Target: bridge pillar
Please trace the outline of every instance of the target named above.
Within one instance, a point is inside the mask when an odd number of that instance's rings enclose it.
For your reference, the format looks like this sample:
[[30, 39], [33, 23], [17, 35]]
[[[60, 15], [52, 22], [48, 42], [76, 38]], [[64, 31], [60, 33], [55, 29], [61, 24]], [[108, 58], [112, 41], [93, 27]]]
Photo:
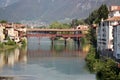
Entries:
[[54, 42], [52, 40], [51, 45], [51, 50], [53, 54], [54, 52]]
[[40, 45], [40, 41], [41, 37], [38, 37], [39, 41], [39, 45]]
[[54, 37], [52, 37], [51, 40], [51, 44], [53, 47], [54, 43]]
[[78, 36], [77, 40], [78, 50], [80, 49], [80, 38]]
[[67, 45], [67, 38], [64, 38], [64, 42], [66, 48]]

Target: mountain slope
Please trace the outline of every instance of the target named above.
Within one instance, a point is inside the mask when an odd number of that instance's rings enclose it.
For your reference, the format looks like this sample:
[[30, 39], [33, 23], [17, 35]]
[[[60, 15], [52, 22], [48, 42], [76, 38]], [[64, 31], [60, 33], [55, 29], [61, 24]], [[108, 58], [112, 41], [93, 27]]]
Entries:
[[16, 22], [23, 20], [36, 20], [41, 19], [43, 21], [49, 22], [57, 20], [59, 20], [67, 18], [85, 18], [90, 12], [96, 8], [97, 8], [103, 3], [105, 3], [109, 5], [116, 5], [114, 4], [120, 5], [120, 1], [118, 0], [113, 0], [115, 1], [111, 0], [16, 0], [16, 2], [12, 2], [14, 1], [12, 0], [11, 1], [12, 4], [5, 6], [0, 9], [0, 19], [3, 19], [11, 21], [18, 21]]
[[0, 7], [6, 7], [18, 1], [19, 0], [0, 0]]

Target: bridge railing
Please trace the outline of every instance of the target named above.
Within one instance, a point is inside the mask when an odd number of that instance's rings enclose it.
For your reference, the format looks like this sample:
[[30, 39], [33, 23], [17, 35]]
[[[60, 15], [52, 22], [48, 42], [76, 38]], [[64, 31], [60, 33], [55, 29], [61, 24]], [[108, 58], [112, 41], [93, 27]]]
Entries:
[[72, 37], [84, 37], [84, 35], [82, 34], [27, 34], [27, 37], [61, 37], [65, 38]]
[[39, 31], [43, 32], [41, 31], [54, 32], [69, 32], [82, 31], [87, 31], [89, 29], [72, 29], [74, 28], [68, 29], [43, 29], [35, 28], [31, 28], [26, 30], [28, 31], [27, 32], [35, 31]]

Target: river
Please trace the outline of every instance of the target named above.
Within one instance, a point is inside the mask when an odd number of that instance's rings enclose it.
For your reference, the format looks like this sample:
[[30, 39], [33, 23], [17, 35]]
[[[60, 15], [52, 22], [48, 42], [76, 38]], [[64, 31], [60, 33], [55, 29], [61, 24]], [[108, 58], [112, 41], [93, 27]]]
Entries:
[[65, 47], [64, 42], [65, 41], [54, 41], [54, 45], [51, 45], [51, 40], [50, 42], [49, 38], [36, 38], [32, 37], [34, 38], [28, 38], [28, 45], [25, 47], [21, 48], [17, 48], [15, 49], [2, 52], [0, 52], [0, 76], [1, 76], [0, 80], [96, 80], [95, 75], [90, 73], [89, 72], [86, 67], [86, 64], [84, 59], [86, 55], [86, 53], [82, 51], [80, 47], [78, 49], [78, 47], [75, 42], [71, 40], [67, 41], [67, 45]]

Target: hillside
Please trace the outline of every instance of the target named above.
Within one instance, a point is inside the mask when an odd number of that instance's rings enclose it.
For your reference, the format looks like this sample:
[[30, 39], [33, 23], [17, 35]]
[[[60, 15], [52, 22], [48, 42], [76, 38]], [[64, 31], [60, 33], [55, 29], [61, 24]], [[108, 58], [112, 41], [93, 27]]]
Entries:
[[[11, 2], [15, 0], [9, 0], [11, 1], [9, 5], [7, 4], [6, 6], [4, 5], [0, 8], [0, 19], [3, 19], [11, 21], [16, 21], [18, 22], [22, 20], [38, 20], [38, 19], [43, 21], [44, 22], [51, 22], [57, 20], [62, 20], [66, 18], [71, 18], [69, 19], [76, 18], [84, 18], [89, 15], [90, 12], [95, 9], [98, 8], [101, 4], [106, 3], [108, 5], [120, 5], [120, 1], [118, 0], [16, 0], [16, 2]], [[5, 5], [6, 3], [4, 2]]]

